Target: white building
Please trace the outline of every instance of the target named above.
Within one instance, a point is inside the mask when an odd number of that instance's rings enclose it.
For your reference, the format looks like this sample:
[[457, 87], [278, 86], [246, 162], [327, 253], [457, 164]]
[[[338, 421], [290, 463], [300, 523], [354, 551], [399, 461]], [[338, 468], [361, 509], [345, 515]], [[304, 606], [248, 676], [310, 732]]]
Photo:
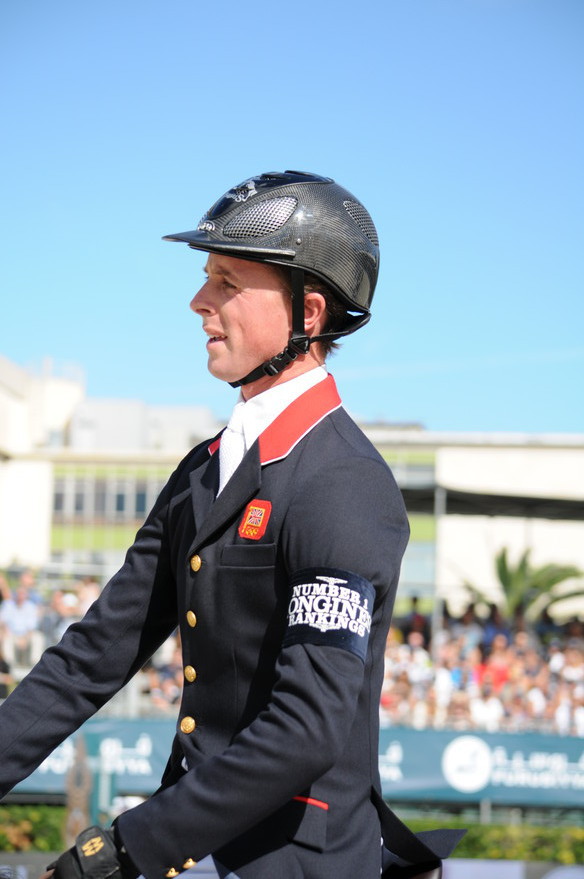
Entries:
[[86, 398], [82, 379], [56, 377], [47, 365], [40, 375], [32, 374], [0, 356], [0, 568], [33, 567], [69, 576], [85, 572], [108, 577], [120, 564], [126, 549], [177, 461], [196, 443], [217, 432], [220, 426], [206, 408], [149, 406], [138, 400], [107, 400]]
[[[222, 427], [205, 407], [154, 407], [137, 400], [87, 399], [80, 377], [56, 377], [48, 367], [37, 376], [0, 357], [0, 569], [30, 566], [60, 576], [94, 573], [105, 579], [119, 566], [129, 543], [170, 472], [185, 453], [197, 442], [216, 433]], [[401, 595], [433, 595], [436, 587], [456, 611], [466, 599], [465, 582], [474, 583], [497, 599], [498, 591], [493, 558], [502, 547], [508, 547], [512, 560], [530, 547], [533, 564], [572, 564], [584, 570], [584, 435], [448, 434], [382, 424], [362, 427], [390, 463], [411, 511], [412, 537], [403, 566]], [[543, 513], [567, 518], [539, 517]], [[562, 501], [567, 511], [557, 513]]]

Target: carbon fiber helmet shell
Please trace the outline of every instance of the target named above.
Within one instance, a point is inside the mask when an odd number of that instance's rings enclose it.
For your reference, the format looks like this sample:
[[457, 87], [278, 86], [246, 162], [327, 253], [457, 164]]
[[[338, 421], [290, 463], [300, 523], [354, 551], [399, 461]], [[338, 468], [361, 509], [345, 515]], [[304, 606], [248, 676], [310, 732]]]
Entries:
[[330, 178], [304, 172], [286, 171], [265, 173], [247, 180], [227, 191], [204, 215], [194, 230], [165, 236], [164, 240], [187, 242], [194, 249], [302, 269], [313, 274], [326, 283], [349, 310], [368, 315], [379, 272], [379, 245], [377, 233], [370, 215], [358, 199]]

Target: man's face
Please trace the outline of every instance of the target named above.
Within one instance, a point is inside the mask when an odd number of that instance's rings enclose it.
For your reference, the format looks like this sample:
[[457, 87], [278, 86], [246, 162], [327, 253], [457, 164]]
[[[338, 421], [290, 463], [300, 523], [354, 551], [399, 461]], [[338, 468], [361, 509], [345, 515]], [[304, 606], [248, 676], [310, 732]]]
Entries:
[[208, 279], [190, 303], [191, 309], [202, 318], [204, 331], [207, 335], [208, 367], [211, 374], [222, 380], [230, 382], [239, 380], [260, 364], [282, 351], [287, 345], [291, 332], [291, 308], [290, 297], [278, 271], [270, 265], [212, 253], [208, 257], [205, 270]]

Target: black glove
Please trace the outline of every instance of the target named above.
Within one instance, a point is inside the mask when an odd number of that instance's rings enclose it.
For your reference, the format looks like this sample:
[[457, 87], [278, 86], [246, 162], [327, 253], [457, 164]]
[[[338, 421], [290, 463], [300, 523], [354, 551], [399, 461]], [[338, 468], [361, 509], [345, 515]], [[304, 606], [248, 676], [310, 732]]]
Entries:
[[119, 840], [117, 839], [113, 828], [105, 830], [97, 826], [92, 826], [80, 833], [74, 846], [46, 868], [55, 870], [53, 879], [135, 879], [139, 874]]

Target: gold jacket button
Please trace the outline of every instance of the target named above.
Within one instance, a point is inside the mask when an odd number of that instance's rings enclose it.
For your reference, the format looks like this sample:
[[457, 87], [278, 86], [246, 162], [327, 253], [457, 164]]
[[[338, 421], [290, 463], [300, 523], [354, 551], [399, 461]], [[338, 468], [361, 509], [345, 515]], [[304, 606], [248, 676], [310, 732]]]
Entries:
[[188, 858], [184, 863], [182, 868], [186, 870], [195, 867], [197, 863], [197, 862], [192, 859], [193, 858]]
[[187, 665], [184, 669], [184, 676], [188, 682], [195, 682], [197, 675], [196, 670], [191, 665]]
[[199, 571], [202, 565], [202, 561], [201, 557], [197, 554], [196, 554], [191, 557], [190, 561], [190, 565], [191, 569], [195, 573]]
[[192, 733], [196, 727], [196, 723], [194, 718], [189, 716], [185, 716], [180, 723], [180, 729], [182, 733], [188, 734]]
[[172, 867], [166, 872], [165, 876], [166, 878], [167, 879], [174, 879], [174, 877], [178, 876], [179, 872], [176, 868]]
[[197, 623], [197, 618], [195, 613], [191, 610], [189, 610], [186, 614], [186, 616], [187, 622], [190, 627], [195, 627]]

